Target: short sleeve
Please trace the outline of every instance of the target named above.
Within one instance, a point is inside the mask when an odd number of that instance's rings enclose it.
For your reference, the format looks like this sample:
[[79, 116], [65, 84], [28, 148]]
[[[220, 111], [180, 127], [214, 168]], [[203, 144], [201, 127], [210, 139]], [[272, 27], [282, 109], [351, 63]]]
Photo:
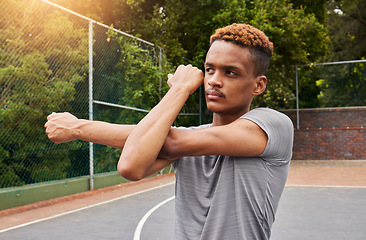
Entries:
[[265, 131], [268, 137], [267, 145], [264, 151], [260, 156], [262, 159], [275, 165], [282, 165], [287, 163], [291, 160], [292, 154], [293, 143], [294, 129], [293, 124], [289, 117], [284, 114], [272, 109], [266, 108], [257, 108], [243, 115], [241, 118], [247, 119], [255, 123]]
[[[202, 128], [207, 128], [211, 126], [211, 124], [205, 124], [203, 125], [198, 126], [184, 127], [183, 126], [177, 127], [173, 126], [172, 128], [181, 129], [190, 130]], [[176, 174], [176, 171], [179, 165], [180, 159], [181, 158], [179, 158], [175, 160], [172, 165], [174, 171]]]

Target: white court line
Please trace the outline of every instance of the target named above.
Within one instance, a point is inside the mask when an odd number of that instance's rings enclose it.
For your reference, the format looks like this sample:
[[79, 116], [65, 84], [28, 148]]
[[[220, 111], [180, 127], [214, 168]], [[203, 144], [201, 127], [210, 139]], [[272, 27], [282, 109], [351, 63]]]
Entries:
[[40, 219], [26, 223], [22, 224], [12, 227], [1, 230], [0, 229], [0, 233], [2, 233], [19, 228], [27, 226], [33, 224], [45, 221], [56, 218], [62, 216], [77, 212], [94, 207], [112, 202], [118, 200], [133, 196], [150, 191], [174, 184], [176, 182], [172, 182], [170, 183], [169, 183], [152, 188], [144, 190], [134, 193], [120, 197], [109, 200], [95, 204], [84, 207], [66, 212], [48, 217]]
[[172, 197], [171, 197], [158, 204], [147, 212], [140, 221], [137, 226], [135, 231], [133, 240], [140, 240], [140, 237], [143, 226], [146, 221], [153, 212], [166, 203], [174, 199], [176, 197], [174, 196]]
[[366, 186], [354, 186], [338, 185], [304, 185], [290, 184], [286, 184], [285, 187], [306, 187], [323, 188], [359, 188], [363, 189], [361, 188], [366, 188]]

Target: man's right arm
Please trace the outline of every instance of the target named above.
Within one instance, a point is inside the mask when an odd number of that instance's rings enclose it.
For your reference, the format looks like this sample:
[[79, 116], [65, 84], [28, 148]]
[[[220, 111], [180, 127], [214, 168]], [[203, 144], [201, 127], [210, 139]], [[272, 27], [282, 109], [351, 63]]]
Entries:
[[[113, 124], [105, 122], [79, 119], [69, 113], [65, 112], [66, 113], [53, 113], [47, 117], [47, 123], [45, 124], [46, 132], [50, 140], [58, 144], [60, 143], [72, 141], [77, 139], [121, 149], [123, 148], [128, 137], [136, 125], [129, 125]], [[155, 162], [150, 168], [146, 170], [146, 174], [149, 175], [154, 174], [172, 163], [175, 158], [168, 157], [168, 155], [164, 154], [167, 151], [163, 151], [161, 156], [158, 157]]]
[[135, 126], [133, 125], [129, 125], [113, 124], [105, 122], [98, 121], [94, 121], [79, 119], [69, 113], [53, 113], [47, 117], [47, 123], [45, 124], [46, 132], [50, 140], [58, 144], [60, 143], [72, 141], [77, 139], [117, 148], [122, 149], [128, 136]]

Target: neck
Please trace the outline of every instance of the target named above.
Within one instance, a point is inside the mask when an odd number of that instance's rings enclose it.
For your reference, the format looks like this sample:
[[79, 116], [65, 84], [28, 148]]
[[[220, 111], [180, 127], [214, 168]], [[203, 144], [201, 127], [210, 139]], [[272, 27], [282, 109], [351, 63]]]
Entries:
[[241, 112], [236, 114], [232, 114], [228, 115], [220, 113], [213, 113], [213, 121], [211, 126], [220, 126], [229, 124], [233, 122], [239, 118], [246, 113], [249, 112], [249, 108]]

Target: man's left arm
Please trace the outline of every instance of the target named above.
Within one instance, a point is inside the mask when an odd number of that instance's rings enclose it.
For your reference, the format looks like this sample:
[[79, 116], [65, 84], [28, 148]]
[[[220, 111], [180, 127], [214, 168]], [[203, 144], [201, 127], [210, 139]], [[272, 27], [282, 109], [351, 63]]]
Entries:
[[177, 69], [174, 75], [169, 78], [168, 82], [170, 89], [160, 102], [138, 123], [129, 135], [126, 141], [119, 161], [117, 167], [118, 172], [127, 179], [134, 180], [138, 180], [143, 178], [162, 167], [171, 162], [171, 160], [166, 160], [158, 159], [158, 156], [167, 138], [173, 123], [191, 93], [192, 93], [203, 83], [203, 74], [201, 70], [190, 65], [186, 66], [181, 65]]
[[170, 158], [177, 158], [185, 156], [219, 155], [232, 156], [258, 156], [264, 152], [267, 144], [268, 137], [265, 131], [255, 123], [247, 119], [240, 118], [229, 124], [221, 126], [195, 129], [172, 129], [169, 134], [168, 139], [165, 144], [160, 156]]
[[[166, 140], [162, 145], [155, 146], [155, 152], [152, 153], [150, 148], [150, 155], [146, 154], [144, 145], [139, 145], [134, 148], [129, 147], [129, 152], [136, 158], [132, 159], [123, 158], [123, 152], [119, 164], [119, 173], [123, 176], [131, 180], [139, 180], [152, 174], [169, 165], [176, 159], [185, 156], [219, 155], [234, 156], [258, 156], [263, 153], [267, 143], [267, 135], [258, 125], [251, 121], [246, 119], [239, 119], [230, 124], [210, 128], [196, 129], [178, 129], [174, 128], [170, 130], [167, 136], [165, 136]], [[155, 141], [157, 137], [152, 137], [150, 141]], [[131, 161], [125, 166], [127, 160]], [[141, 151], [145, 153], [140, 155]], [[126, 167], [125, 170], [120, 168]], [[140, 146], [141, 150], [138, 149]]]

